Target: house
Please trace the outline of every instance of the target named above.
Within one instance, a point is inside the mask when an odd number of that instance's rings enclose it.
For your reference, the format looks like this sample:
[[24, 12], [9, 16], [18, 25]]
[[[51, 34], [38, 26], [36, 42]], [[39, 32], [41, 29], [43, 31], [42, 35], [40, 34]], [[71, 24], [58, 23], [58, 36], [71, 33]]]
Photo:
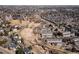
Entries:
[[78, 52], [79, 50], [79, 38], [78, 37], [73, 39], [74, 41], [74, 47]]
[[24, 53], [27, 54], [31, 51], [27, 48], [24, 48]]
[[71, 33], [70, 31], [65, 31], [67, 32], [63, 32], [63, 37], [75, 37], [75, 33]]
[[6, 18], [5, 19], [8, 21], [13, 19], [12, 16], [13, 15], [8, 15], [4, 17]]
[[11, 42], [8, 46], [8, 48], [15, 51], [17, 46], [16, 44], [12, 43]]
[[3, 36], [4, 34], [4, 29], [1, 29], [0, 27], [0, 36]]
[[79, 46], [79, 38], [75, 38], [73, 39], [76, 45]]
[[13, 32], [17, 32], [18, 30], [15, 28], [14, 27]]
[[47, 43], [50, 43], [52, 45], [53, 44], [60, 47], [63, 45], [62, 39], [58, 38], [54, 38], [50, 39], [47, 39]]
[[22, 43], [21, 38], [22, 40], [21, 36], [18, 36], [18, 34], [15, 34], [12, 39], [12, 41], [18, 44], [21, 44]]
[[46, 27], [46, 25], [43, 25], [43, 28], [41, 30], [41, 35], [42, 39], [47, 38], [52, 38], [53, 33], [52, 32], [50, 28]]
[[49, 28], [43, 28], [41, 31], [42, 38], [52, 38], [53, 33], [52, 32]]
[[17, 43], [19, 44], [23, 43], [20, 41], [22, 40], [18, 38]]
[[72, 34], [68, 31], [69, 32], [63, 32], [63, 37], [70, 37], [71, 35]]
[[74, 38], [73, 40], [76, 42], [77, 41], [79, 41], [79, 38]]

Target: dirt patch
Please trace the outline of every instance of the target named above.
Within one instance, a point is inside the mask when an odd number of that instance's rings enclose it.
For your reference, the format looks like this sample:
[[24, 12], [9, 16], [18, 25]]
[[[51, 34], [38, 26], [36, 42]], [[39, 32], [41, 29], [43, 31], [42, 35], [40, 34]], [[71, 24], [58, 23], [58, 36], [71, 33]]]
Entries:
[[27, 46], [32, 45], [30, 42], [35, 43], [34, 41], [36, 37], [35, 36], [33, 33], [33, 30], [29, 28], [26, 28], [21, 31], [21, 35], [23, 39], [25, 45]]

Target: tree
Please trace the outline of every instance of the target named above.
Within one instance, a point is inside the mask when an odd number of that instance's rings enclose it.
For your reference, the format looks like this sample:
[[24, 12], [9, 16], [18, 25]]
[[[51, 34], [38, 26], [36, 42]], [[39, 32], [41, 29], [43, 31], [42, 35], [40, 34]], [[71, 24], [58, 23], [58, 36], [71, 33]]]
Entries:
[[0, 41], [0, 46], [6, 43], [7, 41], [8, 40], [4, 40]]
[[16, 50], [16, 54], [24, 54], [23, 48], [17, 48]]
[[32, 46], [29, 46], [28, 49], [31, 50], [32, 50]]

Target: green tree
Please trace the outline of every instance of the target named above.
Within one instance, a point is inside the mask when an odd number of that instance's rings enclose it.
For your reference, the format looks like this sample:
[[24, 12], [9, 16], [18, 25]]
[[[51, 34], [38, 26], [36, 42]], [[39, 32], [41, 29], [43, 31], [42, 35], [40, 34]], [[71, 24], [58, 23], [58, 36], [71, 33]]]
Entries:
[[24, 54], [23, 48], [17, 48], [16, 50], [16, 54]]

